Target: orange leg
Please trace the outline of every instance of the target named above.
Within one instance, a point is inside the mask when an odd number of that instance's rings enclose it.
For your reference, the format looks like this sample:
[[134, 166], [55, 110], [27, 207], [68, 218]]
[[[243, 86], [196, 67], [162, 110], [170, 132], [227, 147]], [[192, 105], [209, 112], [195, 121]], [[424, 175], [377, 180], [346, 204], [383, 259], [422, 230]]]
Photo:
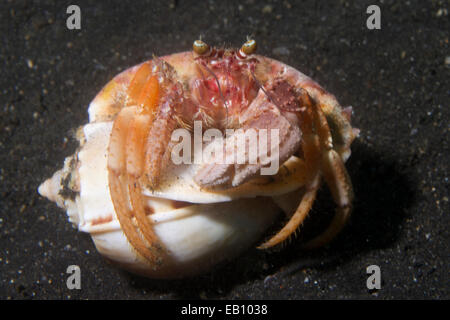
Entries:
[[127, 137], [127, 142], [125, 147], [126, 151], [126, 164], [128, 176], [128, 189], [132, 208], [137, 225], [145, 239], [151, 246], [157, 243], [157, 237], [154, 232], [149, 219], [147, 218], [142, 197], [142, 191], [139, 179], [142, 175], [143, 171], [144, 147], [147, 133], [151, 124], [150, 120], [150, 116], [144, 114], [142, 115], [135, 115]]
[[304, 102], [308, 107], [306, 111], [302, 114], [301, 122], [303, 135], [303, 146], [302, 150], [310, 177], [306, 186], [306, 191], [302, 198], [300, 204], [288, 223], [274, 236], [257, 248], [264, 249], [269, 248], [278, 244], [287, 239], [301, 225], [308, 214], [313, 204], [319, 187], [322, 174], [330, 189], [334, 199], [338, 207], [334, 218], [329, 227], [320, 235], [306, 243], [304, 247], [308, 249], [323, 246], [333, 239], [345, 225], [351, 213], [351, 204], [353, 196], [351, 182], [343, 162], [341, 158], [333, 148], [331, 133], [326, 119], [320, 106], [310, 99], [305, 91], [302, 98]]
[[350, 179], [341, 157], [333, 150], [331, 150], [323, 156], [323, 174], [335, 202], [337, 206], [335, 215], [330, 225], [322, 234], [307, 242], [304, 246], [305, 249], [311, 249], [320, 247], [328, 243], [342, 230], [349, 218], [352, 210], [353, 191]]
[[266, 249], [274, 246], [286, 240], [290, 235], [294, 233], [297, 229], [303, 222], [307, 216], [315, 200], [317, 191], [320, 185], [320, 174], [317, 174], [315, 178], [307, 185], [305, 194], [303, 196], [299, 206], [289, 221], [277, 234], [267, 241], [259, 246], [258, 245], [258, 249]]
[[337, 206], [335, 215], [330, 225], [323, 233], [309, 241], [304, 246], [305, 249], [311, 249], [320, 247], [328, 243], [342, 230], [351, 214], [353, 195], [353, 190], [350, 178], [344, 164], [342, 159], [339, 155], [333, 148], [330, 130], [324, 114], [320, 106], [315, 105], [315, 121], [318, 133], [321, 141], [322, 155], [320, 162], [324, 178], [330, 190], [334, 200]]
[[156, 76], [152, 75], [150, 65], [146, 62], [137, 71], [128, 89], [127, 106], [121, 110], [114, 122], [110, 140], [108, 155], [108, 164], [110, 193], [117, 217], [127, 238], [134, 249], [143, 257], [149, 261], [155, 261], [156, 254], [154, 250], [162, 250], [150, 221], [146, 215], [140, 182], [140, 178], [143, 174], [144, 148], [159, 100], [159, 86]]
[[297, 209], [294, 213], [289, 221], [276, 235], [258, 247], [260, 249], [266, 249], [274, 246], [284, 241], [292, 234], [296, 231], [306, 218], [313, 204], [316, 197], [317, 191], [320, 186], [321, 176], [318, 164], [320, 157], [320, 143], [317, 135], [313, 133], [312, 126], [312, 119], [313, 115], [309, 107], [302, 117], [302, 132], [304, 132], [302, 143], [302, 149], [307, 171], [309, 176], [308, 180], [309, 182], [305, 185], [306, 190]]
[[128, 176], [126, 172], [126, 155], [125, 151], [126, 133], [128, 130], [135, 114], [133, 108], [124, 108], [117, 117], [114, 123], [111, 135], [108, 156], [108, 169], [109, 173], [108, 178], [111, 198], [115, 209], [116, 215], [128, 240], [132, 246], [141, 256], [150, 261], [154, 258], [154, 254], [143, 240], [139, 234], [138, 228], [133, 219], [133, 209], [130, 204], [128, 189]]
[[169, 161], [170, 151], [169, 145], [172, 132], [177, 126], [177, 122], [174, 116], [174, 110], [175, 102], [170, 100], [162, 103], [160, 107], [158, 115], [148, 132], [148, 136], [145, 147], [145, 162], [144, 160], [145, 168], [145, 182], [149, 188], [153, 188], [159, 185], [161, 172], [163, 169], [165, 161]]

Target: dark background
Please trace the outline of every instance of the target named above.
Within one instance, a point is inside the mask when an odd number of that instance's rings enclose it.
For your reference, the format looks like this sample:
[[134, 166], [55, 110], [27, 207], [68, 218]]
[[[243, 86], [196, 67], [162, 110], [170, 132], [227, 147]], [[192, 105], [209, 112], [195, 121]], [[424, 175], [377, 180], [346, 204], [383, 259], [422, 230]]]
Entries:
[[[278, 299], [354, 298], [363, 299], [449, 299], [449, 195], [448, 191], [449, 135], [449, 81], [450, 67], [448, 1], [235, 1], [78, 1], [3, 1], [0, 5], [1, 60], [0, 101], [0, 299], [117, 299], [177, 299], [181, 298]], [[250, 34], [258, 41], [258, 52], [290, 64], [316, 80], [337, 97], [343, 106], [352, 105], [354, 109], [353, 125], [361, 129], [361, 136], [352, 146], [353, 153], [347, 165], [356, 192], [355, 209], [351, 221], [344, 231], [329, 247], [310, 253], [300, 251], [301, 236], [278, 250], [266, 251], [250, 250], [237, 259], [197, 278], [173, 281], [154, 281], [133, 276], [110, 265], [97, 253], [89, 236], [74, 230], [63, 211], [37, 194], [36, 189], [41, 182], [62, 166], [63, 159], [75, 151], [74, 129], [88, 121], [87, 106], [97, 93], [115, 74], [152, 56], [190, 50], [192, 42], [201, 35], [209, 44], [239, 47]], [[310, 217], [302, 230], [302, 234], [312, 234], [315, 229], [326, 224], [333, 207], [328, 191], [324, 187]], [[381, 266], [382, 290], [369, 292], [366, 286], [366, 267], [373, 264]], [[72, 264], [81, 266], [82, 290], [66, 289], [66, 267]], [[81, 7], [81, 30], [68, 30], [66, 9], [71, 3]], [[381, 30], [368, 30], [366, 9], [372, 3], [381, 7]]]

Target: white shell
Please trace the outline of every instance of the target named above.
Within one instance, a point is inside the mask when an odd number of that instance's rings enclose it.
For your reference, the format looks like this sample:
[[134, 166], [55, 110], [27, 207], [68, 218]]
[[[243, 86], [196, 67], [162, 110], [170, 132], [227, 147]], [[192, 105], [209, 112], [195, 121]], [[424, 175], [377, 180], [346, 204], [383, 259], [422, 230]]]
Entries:
[[[164, 266], [155, 270], [135, 252], [122, 231], [116, 216], [109, 192], [107, 166], [107, 149], [113, 121], [89, 123], [82, 128], [82, 133], [79, 138], [81, 147], [75, 155], [66, 159], [64, 168], [56, 173], [39, 187], [39, 193], [66, 209], [70, 219], [81, 231], [90, 233], [99, 252], [106, 257], [133, 272], [155, 278], [172, 278], [198, 274], [223, 260], [233, 258], [252, 245], [259, 239], [281, 211], [277, 203], [281, 203], [284, 212], [292, 212], [300, 197], [291, 197], [293, 201], [276, 201], [286, 194], [299, 189], [303, 182], [302, 170], [303, 163], [300, 159], [293, 157], [280, 168], [279, 175], [270, 183], [244, 185], [238, 190], [218, 193], [208, 192], [199, 189], [192, 179], [196, 169], [194, 165], [168, 171], [172, 177], [165, 177], [179, 182], [165, 184], [154, 193], [148, 190], [143, 191], [148, 205], [155, 213], [148, 215], [152, 222], [157, 235], [169, 253], [164, 258]], [[63, 178], [71, 177], [73, 188], [80, 191], [73, 200], [61, 196]], [[183, 207], [176, 208], [177, 202], [172, 200], [192, 202], [192, 206], [183, 202]]]

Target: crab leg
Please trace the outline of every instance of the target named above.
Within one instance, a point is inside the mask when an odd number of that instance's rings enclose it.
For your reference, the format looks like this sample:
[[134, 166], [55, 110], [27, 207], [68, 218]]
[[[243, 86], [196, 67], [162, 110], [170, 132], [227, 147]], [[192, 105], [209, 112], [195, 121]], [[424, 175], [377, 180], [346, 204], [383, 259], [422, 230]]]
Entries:
[[307, 216], [314, 202], [316, 195], [321, 183], [321, 175], [318, 166], [318, 160], [320, 156], [320, 142], [318, 136], [312, 132], [311, 119], [313, 116], [310, 108], [308, 107], [302, 115], [301, 127], [304, 133], [302, 141], [302, 151], [305, 159], [306, 169], [309, 176], [305, 194], [303, 196], [297, 209], [292, 216], [287, 224], [275, 235], [270, 239], [257, 247], [260, 249], [266, 249], [274, 246], [286, 240], [303, 222]]
[[161, 104], [158, 114], [149, 131], [146, 145], [145, 160], [145, 164], [146, 182], [150, 188], [154, 187], [158, 185], [163, 163], [167, 160], [170, 155], [170, 148], [168, 148], [172, 132], [176, 127], [177, 123], [174, 117], [174, 102], [171, 98]]
[[256, 248], [260, 249], [266, 249], [274, 246], [284, 241], [302, 224], [304, 220], [307, 216], [315, 200], [317, 191], [320, 186], [320, 175], [321, 174], [317, 173], [313, 180], [308, 184], [306, 188], [306, 192], [303, 196], [299, 206], [287, 224], [275, 235], [270, 239]]
[[138, 226], [145, 239], [151, 246], [157, 242], [157, 238], [154, 232], [149, 219], [147, 218], [142, 197], [142, 191], [139, 179], [141, 177], [143, 170], [144, 150], [143, 150], [148, 130], [151, 124], [150, 116], [145, 114], [141, 115], [135, 115], [127, 138], [126, 149], [126, 170], [128, 174], [128, 189], [132, 208]]
[[[136, 114], [134, 118], [128, 134], [126, 146], [126, 168], [128, 175], [128, 186], [131, 204], [133, 209], [137, 224], [146, 241], [152, 246], [157, 243], [157, 239], [150, 222], [145, 213], [144, 202], [142, 198], [142, 191], [139, 179], [142, 175], [144, 167], [144, 147], [154, 115], [154, 110], [156, 109], [159, 97], [159, 85], [156, 77], [150, 74], [150, 68], [146, 64], [141, 67], [143, 71], [147, 76], [146, 80], [136, 78], [140, 81], [145, 81], [142, 86], [130, 87], [130, 97], [134, 98], [138, 107], [135, 107]], [[140, 91], [136, 91], [136, 87], [141, 87]]]
[[318, 133], [320, 137], [322, 148], [321, 168], [326, 182], [330, 190], [334, 200], [337, 205], [335, 216], [327, 229], [321, 234], [305, 244], [303, 248], [311, 249], [323, 246], [333, 239], [342, 229], [350, 216], [352, 207], [353, 191], [351, 181], [342, 159], [339, 155], [333, 148], [331, 134], [324, 113], [323, 115], [322, 107], [315, 104], [315, 122], [318, 129]]
[[351, 214], [353, 194], [351, 182], [342, 160], [335, 150], [331, 150], [324, 160], [324, 177], [335, 201], [337, 205], [335, 216], [327, 229], [322, 234], [307, 242], [304, 246], [304, 248], [309, 249], [320, 247], [328, 243], [342, 230]]
[[135, 114], [133, 108], [124, 108], [118, 115], [114, 123], [111, 135], [108, 156], [108, 177], [111, 197], [116, 213], [118, 219], [126, 236], [130, 243], [141, 256], [150, 261], [154, 256], [141, 237], [133, 220], [133, 213], [130, 207], [127, 186], [128, 188], [128, 176], [126, 172], [126, 157], [125, 150], [126, 134]]
[[[324, 245], [334, 238], [344, 226], [350, 215], [352, 198], [353, 198], [351, 182], [342, 160], [338, 154], [333, 148], [331, 133], [328, 124], [321, 107], [314, 102], [304, 90], [301, 98], [308, 107], [301, 115], [300, 125], [304, 133], [303, 140], [303, 148], [302, 148], [308, 171], [312, 173], [310, 181], [306, 187], [306, 192], [303, 197], [298, 208], [284, 228], [279, 231], [276, 235], [258, 247], [262, 249], [269, 248], [280, 243], [289, 237], [303, 222], [311, 208], [316, 196], [317, 191], [320, 185], [321, 171], [337, 205], [336, 213], [329, 227], [320, 235], [306, 243], [305, 248], [310, 249]], [[315, 130], [316, 134], [313, 133], [310, 123], [314, 123]]]
[[111, 198], [119, 221], [128, 240], [141, 256], [150, 261], [154, 260], [155, 254], [154, 249], [161, 249], [160, 245], [150, 222], [145, 213], [144, 203], [141, 195], [142, 191], [139, 179], [143, 173], [144, 147], [148, 132], [153, 120], [159, 97], [159, 85], [156, 77], [152, 75], [150, 65], [146, 62], [137, 71], [128, 89], [127, 104], [132, 105], [121, 110], [114, 123], [110, 141], [108, 159], [109, 181]]
[[333, 239], [344, 227], [350, 216], [352, 208], [353, 192], [351, 181], [342, 159], [337, 152], [333, 149], [331, 135], [325, 116], [320, 106], [316, 106], [316, 117], [322, 144], [322, 158], [320, 162], [325, 181], [330, 189], [333, 198], [337, 206], [335, 215], [330, 225], [323, 233], [306, 243], [304, 248], [311, 249], [323, 246]]

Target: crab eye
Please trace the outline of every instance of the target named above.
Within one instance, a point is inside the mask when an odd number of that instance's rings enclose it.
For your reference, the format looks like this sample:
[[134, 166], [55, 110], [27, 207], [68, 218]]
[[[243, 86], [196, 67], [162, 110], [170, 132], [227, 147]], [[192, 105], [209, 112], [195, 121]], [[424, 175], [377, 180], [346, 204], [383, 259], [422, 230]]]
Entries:
[[241, 49], [244, 54], [249, 55], [255, 52], [257, 47], [257, 45], [255, 40], [249, 39], [251, 40], [247, 40], [242, 46]]
[[194, 52], [200, 55], [202, 55], [208, 52], [209, 51], [209, 47], [206, 43], [201, 40], [195, 40], [193, 44], [193, 48]]

